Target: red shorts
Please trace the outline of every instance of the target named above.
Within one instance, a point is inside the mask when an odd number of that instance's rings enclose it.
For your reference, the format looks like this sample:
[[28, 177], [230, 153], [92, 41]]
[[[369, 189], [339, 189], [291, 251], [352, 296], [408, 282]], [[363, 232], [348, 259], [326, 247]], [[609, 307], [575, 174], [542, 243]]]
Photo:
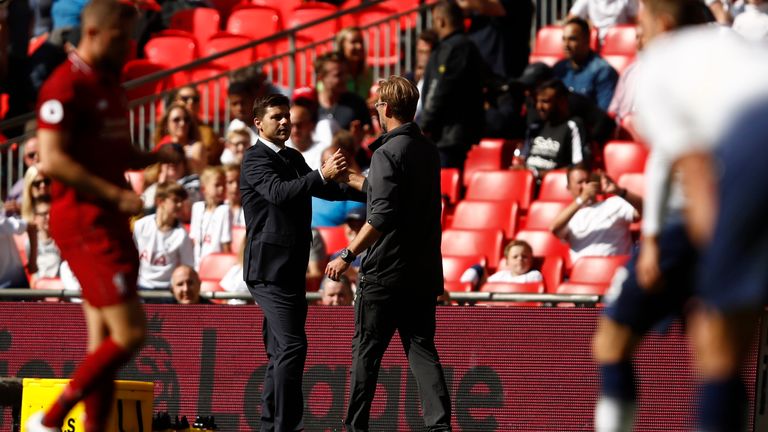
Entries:
[[68, 239], [59, 244], [62, 259], [67, 261], [73, 273], [78, 280], [82, 289], [82, 298], [92, 306], [101, 307], [124, 303], [129, 300], [137, 297], [137, 281], [139, 265], [138, 254], [130, 235], [115, 235], [106, 230], [95, 229], [77, 239]]

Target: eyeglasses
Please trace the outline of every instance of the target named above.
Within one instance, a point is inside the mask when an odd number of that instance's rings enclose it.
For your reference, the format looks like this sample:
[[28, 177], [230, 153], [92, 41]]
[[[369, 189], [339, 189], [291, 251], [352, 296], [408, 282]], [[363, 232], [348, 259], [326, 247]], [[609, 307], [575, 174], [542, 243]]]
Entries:
[[187, 117], [177, 117], [175, 118], [171, 118], [171, 121], [174, 123], [178, 123], [182, 122], [187, 123], [191, 120]]
[[194, 95], [188, 95], [186, 96], [179, 96], [179, 100], [180, 99], [185, 102], [191, 101], [195, 102], [199, 102], [200, 100], [200, 96]]
[[387, 102], [385, 102], [379, 101], [374, 104], [374, 107], [377, 108], [379, 107], [387, 104]]
[[51, 182], [51, 180], [46, 178], [47, 179], [36, 180], [31, 182], [32, 187], [39, 188], [41, 185], [50, 186]]

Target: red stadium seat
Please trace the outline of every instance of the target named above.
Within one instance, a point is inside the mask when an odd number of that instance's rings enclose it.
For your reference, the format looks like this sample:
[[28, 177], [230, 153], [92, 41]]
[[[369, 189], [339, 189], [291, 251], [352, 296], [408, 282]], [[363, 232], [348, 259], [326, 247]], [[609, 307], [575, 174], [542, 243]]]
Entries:
[[[219, 32], [210, 38], [203, 47], [203, 55], [207, 57], [218, 53], [242, 46], [252, 41], [252, 39], [243, 35], [239, 35], [223, 32]], [[256, 48], [252, 48], [238, 51], [234, 53], [217, 59], [212, 62], [213, 65], [225, 67], [230, 70], [247, 66], [251, 64], [256, 60], [257, 56]], [[269, 47], [263, 49], [269, 50]]]
[[[151, 38], [144, 47], [145, 56], [149, 61], [171, 67], [176, 67], [184, 65], [196, 59], [198, 55], [196, 39], [191, 33], [176, 31], [158, 35]], [[188, 83], [190, 78], [188, 72], [178, 72], [173, 75], [172, 82], [178, 86]]]
[[448, 292], [473, 292], [473, 287], [471, 283], [454, 282], [450, 282], [446, 281], [444, 284], [444, 290]]
[[553, 256], [562, 258], [568, 269], [570, 262], [570, 254], [568, 246], [556, 236], [547, 230], [521, 230], [516, 234], [515, 238], [519, 240], [524, 240], [532, 246], [534, 257], [546, 257]]
[[231, 236], [232, 240], [231, 245], [231, 252], [235, 254], [239, 254], [240, 249], [245, 242], [246, 238], [246, 228], [242, 226], [233, 226], [231, 229]]
[[[320, 20], [337, 12], [338, 8], [332, 4], [317, 2], [307, 2], [301, 4], [293, 9], [292, 13], [285, 19], [287, 23], [286, 28], [289, 29], [311, 22]], [[330, 20], [318, 24], [298, 32], [298, 35], [307, 37], [317, 42], [324, 40], [333, 38], [339, 29], [337, 20]]]
[[640, 173], [625, 173], [620, 176], [617, 183], [620, 187], [625, 188], [631, 192], [638, 195], [642, 197], [644, 196], [645, 181], [644, 174]]
[[329, 255], [339, 251], [347, 246], [349, 242], [346, 236], [344, 226], [337, 226], [335, 227], [317, 227], [318, 230], [325, 244], [326, 250]]
[[563, 280], [564, 266], [564, 258], [557, 256], [548, 256], [543, 258], [540, 273], [541, 271], [544, 281], [546, 291], [552, 293], [557, 289]]
[[448, 229], [443, 232], [441, 250], [444, 255], [459, 256], [483, 256], [487, 258], [488, 267], [491, 269], [497, 268], [502, 253], [503, 233], [501, 230], [470, 230]]
[[567, 169], [558, 169], [547, 172], [542, 180], [542, 182], [539, 193], [538, 200], [545, 201], [559, 201], [569, 203], [575, 199], [568, 190], [567, 186], [568, 182], [567, 173]]
[[517, 201], [520, 211], [527, 212], [529, 206], [532, 199], [533, 189], [533, 174], [528, 170], [503, 170], [501, 171], [482, 171], [478, 172], [473, 176], [466, 193], [465, 199], [476, 200], [505, 201]]
[[560, 285], [558, 289], [558, 293], [566, 293], [563, 291], [572, 291], [569, 293], [586, 293], [591, 289], [602, 294], [609, 286], [617, 269], [625, 265], [630, 256], [610, 256], [608, 257], [582, 257], [577, 260], [573, 267], [569, 280]]
[[451, 228], [460, 229], [501, 229], [504, 233], [507, 239], [512, 238], [516, 230], [516, 225], [518, 214], [518, 207], [516, 203], [512, 201], [484, 201], [462, 200], [457, 205], [453, 217]]
[[[490, 282], [483, 285], [480, 290], [481, 292], [500, 293], [525, 294], [544, 294], [544, 284], [540, 282], [530, 283], [508, 283]], [[523, 306], [540, 306], [541, 302], [501, 302], [496, 301], [492, 302], [478, 302], [477, 305], [490, 306], [506, 306], [510, 305]]]
[[230, 33], [245, 36], [255, 40], [267, 37], [279, 32], [283, 29], [281, 14], [279, 8], [272, 6], [251, 4], [247, 4], [238, 7], [233, 10], [227, 21], [226, 27], [226, 31]]
[[303, 3], [303, 0], [253, 0], [249, 2], [243, 1], [241, 5], [250, 3], [255, 5], [268, 6], [276, 9], [280, 12], [281, 24], [283, 28], [287, 28], [287, 20], [291, 15], [294, 9], [295, 8]]
[[568, 203], [560, 201], [536, 201], [532, 202], [527, 215], [525, 223], [525, 230], [548, 230], [556, 217], [561, 213], [563, 209], [569, 205]]
[[400, 55], [399, 51], [400, 43], [396, 22], [388, 18], [397, 13], [393, 8], [378, 4], [367, 8], [354, 14], [353, 19], [356, 25], [362, 27], [367, 49], [367, 61], [370, 66], [392, 66], [396, 64], [400, 61]]
[[[122, 76], [122, 81], [127, 82], [138, 78], [165, 70], [167, 66], [144, 59], [137, 59], [127, 62], [124, 66]], [[160, 93], [167, 88], [167, 79], [160, 79], [158, 80], [149, 82], [127, 90], [127, 95], [129, 100], [133, 100]]]
[[241, 4], [243, 0], [210, 0], [210, 4], [219, 12], [222, 20], [226, 20], [229, 15], [234, 8], [239, 4]]
[[[557, 57], [559, 59], [564, 58], [563, 43], [563, 26], [550, 25], [540, 28], [537, 33], [536, 38], [531, 56]], [[590, 30], [590, 46], [594, 52], [598, 50], [598, 32], [593, 26]]]
[[471, 181], [474, 174], [479, 171], [496, 171], [506, 169], [509, 165], [508, 161], [505, 165], [503, 158], [504, 152], [502, 147], [486, 147], [477, 145], [472, 147], [468, 153], [465, 161], [463, 174], [464, 176], [464, 185], [467, 186]]
[[574, 283], [570, 282], [560, 285], [557, 290], [557, 294], [589, 295], [604, 295], [608, 288], [609, 285], [584, 283]]
[[615, 25], [608, 29], [605, 35], [600, 52], [601, 56], [612, 55], [617, 55], [633, 57], [637, 54], [637, 43], [636, 26], [633, 24], [624, 24], [622, 25]]
[[231, 253], [213, 253], [204, 257], [200, 263], [200, 267], [198, 273], [202, 281], [203, 280], [215, 281], [218, 283], [232, 267], [238, 263], [238, 259], [237, 254]]
[[479, 264], [484, 268], [486, 267], [486, 259], [483, 255], [473, 256], [459, 256], [443, 255], [442, 259], [444, 280], [447, 282], [459, 282], [461, 277], [465, 271], [474, 265]]
[[218, 10], [211, 8], [197, 7], [178, 11], [171, 16], [170, 25], [171, 29], [183, 30], [191, 33], [195, 36], [198, 46], [203, 46], [209, 39], [212, 36], [220, 30], [220, 14]]
[[[228, 101], [228, 95], [229, 77], [226, 73], [228, 69], [223, 66], [214, 65], [206, 67], [200, 67], [192, 70], [191, 75], [192, 82], [197, 82], [205, 80], [207, 82], [196, 85], [201, 97], [200, 102], [200, 108], [201, 112], [196, 114], [202, 117], [202, 120], [207, 123], [212, 123], [217, 119], [216, 114], [218, 111], [218, 121], [223, 121]], [[217, 75], [219, 78], [214, 79]]]
[[448, 202], [453, 205], [460, 199], [460, 171], [456, 168], [441, 168], [441, 194], [448, 198]]
[[644, 172], [645, 164], [649, 151], [644, 145], [630, 141], [610, 141], [604, 146], [603, 156], [607, 175], [616, 181], [623, 173], [640, 173]]

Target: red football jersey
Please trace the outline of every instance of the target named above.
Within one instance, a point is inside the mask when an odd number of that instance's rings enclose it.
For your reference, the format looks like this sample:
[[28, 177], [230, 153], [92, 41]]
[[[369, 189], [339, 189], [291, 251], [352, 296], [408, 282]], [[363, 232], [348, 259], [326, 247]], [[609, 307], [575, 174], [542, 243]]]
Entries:
[[[44, 84], [39, 94], [37, 110], [38, 128], [64, 132], [68, 135], [65, 151], [88, 171], [116, 185], [128, 188], [124, 173], [128, 168], [127, 161], [132, 150], [128, 117], [127, 99], [117, 76], [99, 71], [88, 64], [73, 51], [65, 62], [56, 69]], [[128, 232], [128, 217], [118, 211], [114, 204], [105, 202], [54, 180], [52, 187], [52, 200], [50, 229], [53, 236], [60, 244], [71, 239], [80, 238], [94, 230], [116, 230], [121, 234]]]

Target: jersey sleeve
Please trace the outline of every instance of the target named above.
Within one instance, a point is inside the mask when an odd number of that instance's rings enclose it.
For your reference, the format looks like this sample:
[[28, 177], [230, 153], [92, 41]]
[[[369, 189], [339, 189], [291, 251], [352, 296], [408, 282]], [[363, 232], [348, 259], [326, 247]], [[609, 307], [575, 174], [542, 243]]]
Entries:
[[74, 116], [75, 107], [74, 88], [74, 83], [70, 80], [63, 79], [61, 74], [54, 74], [43, 86], [40, 91], [36, 111], [38, 128], [58, 131], [67, 130], [71, 123]]

